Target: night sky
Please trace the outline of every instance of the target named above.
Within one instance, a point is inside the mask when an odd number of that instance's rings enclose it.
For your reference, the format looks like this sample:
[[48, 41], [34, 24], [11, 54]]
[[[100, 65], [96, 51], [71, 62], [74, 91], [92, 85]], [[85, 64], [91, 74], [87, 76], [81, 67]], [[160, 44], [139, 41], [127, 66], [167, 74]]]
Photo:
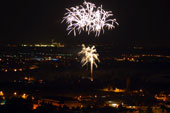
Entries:
[[99, 38], [95, 38], [93, 33], [88, 37], [87, 33], [83, 33], [74, 37], [72, 32], [68, 37], [67, 34], [66, 27], [67, 27], [65, 23], [61, 23], [63, 17], [65, 12], [66, 12], [65, 8], [67, 8], [78, 5], [83, 3], [83, 0], [30, 0], [24, 0], [20, 1], [14, 0], [4, 0], [1, 4], [1, 25], [2, 31], [0, 40], [0, 44], [9, 44], [32, 43], [49, 43], [51, 39], [55, 39], [56, 41], [70, 44], [79, 43], [100, 43], [117, 45], [122, 46], [129, 46], [135, 45], [139, 46], [164, 47], [170, 47], [169, 22], [170, 18], [169, 5], [168, 0], [86, 0], [94, 3], [98, 6], [102, 3], [105, 10], [111, 10], [115, 15], [115, 17], [120, 24], [116, 29], [111, 31], [105, 30], [105, 34], [101, 34]]

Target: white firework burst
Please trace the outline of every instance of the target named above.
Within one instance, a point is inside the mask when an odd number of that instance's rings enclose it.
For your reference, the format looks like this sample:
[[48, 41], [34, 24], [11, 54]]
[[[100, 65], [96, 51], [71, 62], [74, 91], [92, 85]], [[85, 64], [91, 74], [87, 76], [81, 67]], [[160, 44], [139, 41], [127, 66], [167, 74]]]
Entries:
[[89, 47], [85, 47], [84, 43], [83, 45], [82, 43], [82, 49], [79, 53], [79, 55], [83, 55], [82, 60], [81, 59], [82, 66], [84, 66], [88, 64], [89, 62], [90, 64], [91, 69], [90, 67], [91, 71], [91, 81], [93, 81], [93, 65], [95, 65], [97, 69], [97, 67], [98, 67], [95, 61], [101, 62], [100, 61], [98, 57], [99, 55], [97, 52], [95, 48], [95, 46]]
[[77, 30], [80, 35], [81, 31], [86, 31], [89, 35], [92, 31], [93, 32], [98, 36], [99, 36], [102, 30], [104, 34], [104, 28], [107, 28], [109, 30], [115, 28], [115, 24], [118, 25], [119, 25], [115, 18], [113, 19], [109, 19], [113, 16], [112, 11], [106, 11], [102, 8], [102, 4], [100, 7], [96, 7], [95, 4], [88, 2], [84, 1], [83, 5], [78, 6], [69, 8], [69, 10], [67, 7], [67, 14], [66, 12], [62, 22], [66, 21], [67, 25], [68, 23], [67, 31], [69, 31], [68, 35], [69, 34], [73, 31], [74, 32], [74, 36], [76, 36], [76, 32]]

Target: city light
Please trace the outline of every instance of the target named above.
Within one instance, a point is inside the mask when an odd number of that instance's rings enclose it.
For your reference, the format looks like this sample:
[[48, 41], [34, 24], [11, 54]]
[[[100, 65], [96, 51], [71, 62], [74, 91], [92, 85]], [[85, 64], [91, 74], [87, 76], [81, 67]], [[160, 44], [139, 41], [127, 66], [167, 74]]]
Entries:
[[4, 96], [4, 95], [3, 91], [0, 91], [0, 96]]
[[21, 97], [24, 99], [27, 99], [28, 95], [24, 93]]
[[66, 8], [67, 12], [66, 12], [62, 22], [64, 21], [68, 24], [67, 31], [69, 31], [68, 35], [69, 34], [73, 31], [74, 32], [74, 36], [76, 36], [76, 32], [77, 30], [80, 35], [81, 31], [86, 31], [89, 35], [92, 31], [93, 32], [97, 35], [94, 36], [99, 36], [102, 30], [104, 34], [104, 28], [107, 28], [108, 30], [116, 28], [115, 27], [115, 25], [119, 25], [116, 19], [111, 19], [112, 15], [113, 17], [112, 11], [105, 11], [102, 6], [102, 4], [100, 7], [96, 7], [96, 5], [92, 3], [84, 1], [83, 5], [75, 6], [77, 7]]
[[17, 69], [20, 71], [23, 71], [23, 69], [21, 68]]
[[14, 96], [17, 96], [17, 92], [14, 92]]
[[101, 89], [101, 91], [109, 92], [122, 93], [126, 92], [126, 90], [124, 89], [114, 88], [116, 89], [108, 88], [103, 88], [105, 89]]
[[5, 68], [5, 72], [8, 72], [7, 68], [6, 70]]
[[83, 44], [82, 45], [82, 50], [77, 54], [82, 55], [83, 55], [82, 60], [81, 59], [82, 66], [88, 65], [89, 62], [90, 64], [91, 69], [90, 67], [91, 72], [90, 70], [91, 74], [91, 81], [93, 81], [93, 65], [95, 65], [97, 69], [97, 67], [98, 67], [95, 61], [97, 60], [99, 63], [100, 61], [98, 57], [99, 55], [97, 52], [95, 48], [95, 46], [85, 48], [87, 47]]
[[17, 72], [17, 69], [14, 69], [14, 72]]
[[112, 107], [116, 107], [117, 109], [118, 105], [119, 104], [111, 104]]

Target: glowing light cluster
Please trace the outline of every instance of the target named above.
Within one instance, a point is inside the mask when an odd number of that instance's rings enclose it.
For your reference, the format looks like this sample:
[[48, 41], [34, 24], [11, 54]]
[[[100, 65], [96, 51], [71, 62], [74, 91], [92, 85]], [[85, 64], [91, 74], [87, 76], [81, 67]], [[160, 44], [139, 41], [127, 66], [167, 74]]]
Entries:
[[93, 65], [97, 66], [95, 67], [97, 68], [98, 67], [95, 61], [97, 60], [99, 63], [100, 61], [98, 57], [99, 55], [97, 52], [95, 48], [95, 46], [90, 47], [86, 47], [83, 43], [82, 45], [82, 49], [79, 53], [79, 55], [83, 55], [82, 60], [81, 59], [82, 66], [84, 66], [89, 63], [90, 63], [91, 71], [91, 81], [93, 81]]
[[96, 7], [95, 4], [88, 2], [84, 1], [83, 5], [78, 6], [74, 7], [71, 7], [69, 10], [67, 7], [67, 13], [65, 13], [65, 18], [64, 16], [62, 23], [64, 20], [68, 24], [67, 31], [69, 31], [68, 35], [69, 34], [73, 31], [74, 32], [74, 36], [76, 36], [76, 32], [77, 30], [80, 35], [81, 31], [86, 31], [89, 35], [92, 31], [93, 32], [98, 36], [99, 36], [102, 30], [104, 34], [104, 28], [107, 28], [109, 30], [115, 28], [115, 24], [118, 25], [119, 25], [116, 19], [109, 18], [113, 16], [112, 11], [106, 11], [102, 8], [102, 4], [100, 7]]

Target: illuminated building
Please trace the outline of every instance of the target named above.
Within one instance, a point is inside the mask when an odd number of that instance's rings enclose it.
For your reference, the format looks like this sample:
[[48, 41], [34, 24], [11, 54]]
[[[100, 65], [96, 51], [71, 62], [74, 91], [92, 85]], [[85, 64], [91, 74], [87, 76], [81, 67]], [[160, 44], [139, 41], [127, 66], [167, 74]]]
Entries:
[[64, 44], [59, 43], [55, 42], [52, 42], [52, 44], [30, 44], [32, 45], [27, 44], [23, 44], [20, 46], [25, 47], [65, 47]]
[[156, 94], [155, 97], [157, 100], [162, 101], [167, 101], [168, 100], [168, 96], [166, 94], [160, 93], [162, 94]]
[[106, 88], [101, 90], [104, 91], [109, 92], [122, 93], [126, 91], [125, 89], [120, 89], [116, 88], [114, 89], [110, 88], [112, 89]]

